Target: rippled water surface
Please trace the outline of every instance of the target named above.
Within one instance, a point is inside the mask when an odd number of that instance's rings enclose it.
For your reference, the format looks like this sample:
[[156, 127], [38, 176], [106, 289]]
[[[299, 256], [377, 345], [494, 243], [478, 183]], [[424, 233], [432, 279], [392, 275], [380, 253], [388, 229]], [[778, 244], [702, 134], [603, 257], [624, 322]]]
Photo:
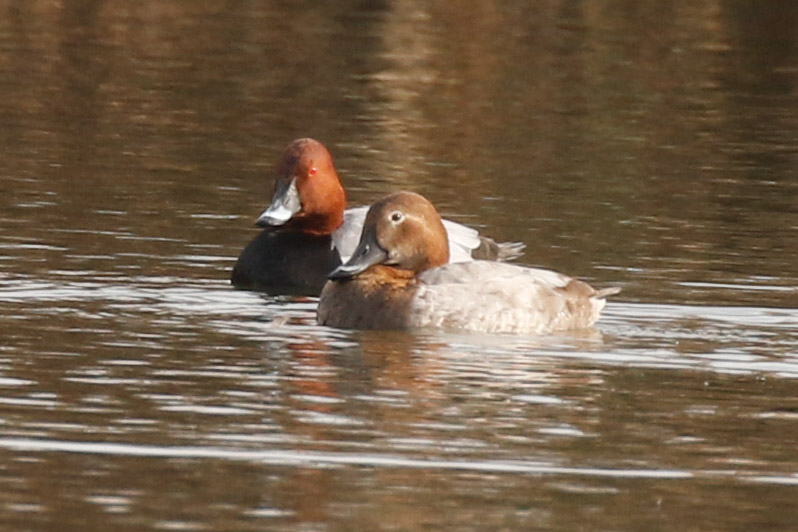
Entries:
[[[782, 530], [795, 527], [798, 484], [798, 4], [786, 1], [611, 2], [313, 2], [99, 1], [74, 3], [0, 0], [0, 528], [7, 530]], [[352, 204], [368, 203], [388, 191], [411, 188], [428, 196], [447, 215], [500, 239], [527, 243], [522, 263], [564, 271], [600, 286], [622, 286], [593, 330], [542, 337], [491, 336], [430, 331], [353, 333], [316, 326], [314, 298], [275, 297], [231, 289], [228, 275], [241, 248], [257, 233], [251, 223], [268, 201], [275, 160], [290, 139], [313, 135], [331, 148]]]

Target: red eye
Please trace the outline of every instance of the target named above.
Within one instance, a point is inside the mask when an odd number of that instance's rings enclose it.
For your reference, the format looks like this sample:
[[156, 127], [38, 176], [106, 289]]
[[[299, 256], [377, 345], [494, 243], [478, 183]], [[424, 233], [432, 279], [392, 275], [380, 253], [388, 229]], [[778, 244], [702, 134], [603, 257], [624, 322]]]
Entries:
[[316, 167], [311, 167], [308, 172], [308, 175], [311, 176], [315, 175], [317, 172], [317, 171]]

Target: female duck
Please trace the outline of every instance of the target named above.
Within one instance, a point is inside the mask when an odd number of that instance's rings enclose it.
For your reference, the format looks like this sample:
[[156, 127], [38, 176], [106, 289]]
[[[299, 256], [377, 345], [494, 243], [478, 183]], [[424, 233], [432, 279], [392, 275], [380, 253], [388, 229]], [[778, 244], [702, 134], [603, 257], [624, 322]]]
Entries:
[[[294, 140], [285, 150], [280, 161], [271, 204], [256, 221], [256, 225], [265, 228], [243, 250], [232, 272], [231, 283], [240, 288], [263, 290], [274, 293], [294, 293], [316, 295], [320, 292], [330, 271], [349, 259], [357, 244], [365, 218], [367, 207], [345, 210], [345, 194], [329, 152], [320, 142], [309, 138]], [[479, 236], [476, 230], [448, 221], [444, 221], [450, 244], [451, 262], [470, 261], [472, 252], [478, 256], [494, 260], [506, 260], [520, 256], [524, 246], [518, 243], [497, 243], [490, 239]]]
[[319, 324], [345, 328], [400, 328], [433, 327], [496, 333], [538, 334], [554, 331], [589, 327], [597, 320], [608, 296], [619, 291], [616, 287], [598, 291], [583, 282], [551, 271], [487, 261], [448, 264], [447, 236], [440, 218], [433, 205], [419, 194], [401, 192], [383, 198], [369, 208], [360, 241], [350, 260], [333, 271], [320, 296], [317, 316]]

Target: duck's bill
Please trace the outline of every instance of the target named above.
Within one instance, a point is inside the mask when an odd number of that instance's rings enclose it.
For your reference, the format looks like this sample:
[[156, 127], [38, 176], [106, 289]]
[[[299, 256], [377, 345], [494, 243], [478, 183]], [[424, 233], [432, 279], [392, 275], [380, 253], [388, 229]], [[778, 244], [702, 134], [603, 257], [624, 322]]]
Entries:
[[350, 278], [364, 271], [370, 267], [379, 264], [385, 263], [388, 259], [388, 253], [378, 245], [373, 231], [369, 231], [361, 236], [361, 240], [348, 261], [335, 269], [328, 275], [329, 279], [336, 280]]
[[276, 186], [271, 205], [260, 215], [256, 221], [256, 225], [262, 227], [276, 226], [283, 225], [301, 210], [301, 204], [296, 186], [296, 180], [292, 179], [289, 183], [278, 181]]

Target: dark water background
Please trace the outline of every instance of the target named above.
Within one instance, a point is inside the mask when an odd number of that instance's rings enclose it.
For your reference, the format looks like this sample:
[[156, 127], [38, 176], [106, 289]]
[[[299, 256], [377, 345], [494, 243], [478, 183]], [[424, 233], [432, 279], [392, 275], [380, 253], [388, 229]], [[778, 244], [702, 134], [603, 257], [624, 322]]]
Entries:
[[[798, 521], [798, 5], [791, 1], [355, 1], [349, 2], [0, 0], [0, 528], [4, 530], [786, 530]], [[528, 246], [521, 263], [548, 267], [603, 285], [623, 286], [594, 331], [543, 338], [333, 330], [314, 325], [314, 299], [275, 298], [230, 289], [228, 274], [270, 192], [273, 165], [284, 146], [298, 136], [314, 136], [331, 148], [353, 204], [367, 203], [390, 191], [407, 188], [427, 195], [447, 216]]]

